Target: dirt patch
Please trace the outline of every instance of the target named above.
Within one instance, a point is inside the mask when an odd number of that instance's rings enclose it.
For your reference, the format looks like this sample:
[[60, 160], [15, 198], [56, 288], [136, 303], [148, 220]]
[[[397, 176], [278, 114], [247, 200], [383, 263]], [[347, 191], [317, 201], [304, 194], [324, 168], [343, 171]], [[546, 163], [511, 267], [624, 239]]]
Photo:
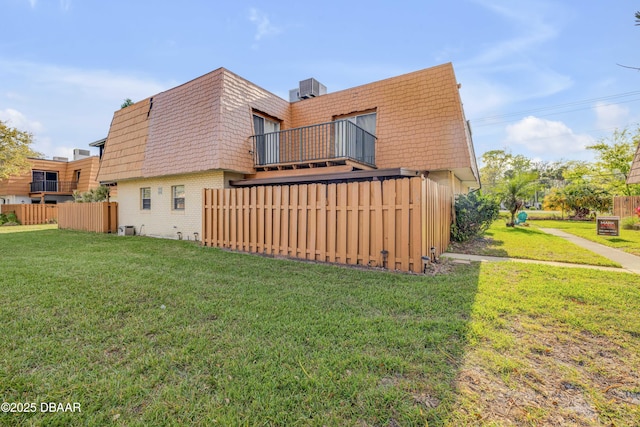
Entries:
[[472, 254], [481, 255], [485, 253], [488, 249], [495, 247], [495, 242], [493, 238], [487, 237], [480, 237], [464, 242], [451, 242], [448, 249], [449, 252], [465, 254]]
[[458, 408], [466, 413], [466, 420], [473, 419], [480, 425], [488, 424], [521, 426], [530, 425], [553, 426], [623, 426], [640, 425], [640, 388], [640, 377], [637, 371], [628, 367], [638, 366], [638, 356], [607, 338], [586, 332], [575, 334], [559, 332], [557, 328], [536, 327], [535, 333], [516, 321], [512, 326], [512, 332], [516, 338], [518, 353], [513, 355], [513, 368], [504, 372], [482, 363], [486, 356], [474, 358], [473, 354], [469, 355], [457, 377], [456, 384], [462, 401], [474, 402]]

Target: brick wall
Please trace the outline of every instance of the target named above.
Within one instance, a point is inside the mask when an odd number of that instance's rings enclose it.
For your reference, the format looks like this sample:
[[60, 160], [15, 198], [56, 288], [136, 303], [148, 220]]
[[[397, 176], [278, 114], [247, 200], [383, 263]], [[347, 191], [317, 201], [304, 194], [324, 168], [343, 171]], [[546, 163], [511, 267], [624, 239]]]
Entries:
[[[150, 236], [168, 238], [177, 238], [178, 231], [183, 233], [183, 238], [193, 240], [194, 232], [201, 233], [202, 223], [202, 188], [224, 188], [230, 179], [238, 179], [242, 176], [219, 170], [192, 174], [123, 181], [118, 182], [118, 210], [119, 226], [131, 225], [135, 227], [136, 233]], [[185, 185], [185, 209], [180, 211], [172, 210], [172, 188], [176, 185]], [[141, 210], [140, 188], [151, 187], [151, 210]]]

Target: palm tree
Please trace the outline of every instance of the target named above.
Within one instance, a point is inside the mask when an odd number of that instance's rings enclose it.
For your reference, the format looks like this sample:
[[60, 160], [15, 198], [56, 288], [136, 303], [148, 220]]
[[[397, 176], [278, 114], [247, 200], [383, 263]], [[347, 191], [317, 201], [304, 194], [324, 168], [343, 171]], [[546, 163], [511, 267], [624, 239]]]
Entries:
[[534, 184], [537, 177], [535, 173], [527, 172], [520, 172], [510, 178], [505, 179], [500, 185], [498, 194], [505, 207], [511, 214], [511, 221], [507, 225], [512, 227], [515, 223], [515, 214], [523, 207], [525, 199], [526, 199], [532, 196], [535, 189]]

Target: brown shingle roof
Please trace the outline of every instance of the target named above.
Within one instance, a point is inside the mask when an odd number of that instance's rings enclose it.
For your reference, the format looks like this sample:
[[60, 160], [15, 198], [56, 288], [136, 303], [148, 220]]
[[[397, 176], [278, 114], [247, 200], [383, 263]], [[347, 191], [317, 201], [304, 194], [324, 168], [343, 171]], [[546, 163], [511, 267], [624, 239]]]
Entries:
[[223, 69], [218, 69], [201, 77], [157, 95], [152, 98], [153, 107], [151, 115], [149, 135], [146, 148], [146, 155], [141, 174], [146, 177], [175, 174], [208, 170], [213, 168], [213, 159], [219, 137], [220, 95], [221, 97]]
[[151, 105], [151, 99], [149, 98], [115, 112], [105, 146], [98, 177], [99, 181], [106, 182], [124, 179], [141, 177], [149, 128], [149, 116]]
[[451, 63], [438, 66], [294, 103], [290, 103], [223, 68], [219, 69], [115, 113], [107, 141], [99, 177], [99, 181], [111, 181], [222, 169], [244, 173], [254, 173], [252, 156], [253, 110], [280, 119], [282, 129], [328, 122], [339, 116], [367, 110], [378, 111], [376, 159], [378, 168], [409, 168], [417, 170], [455, 170], [462, 180], [479, 183], [476, 162], [460, 99], [457, 83]]

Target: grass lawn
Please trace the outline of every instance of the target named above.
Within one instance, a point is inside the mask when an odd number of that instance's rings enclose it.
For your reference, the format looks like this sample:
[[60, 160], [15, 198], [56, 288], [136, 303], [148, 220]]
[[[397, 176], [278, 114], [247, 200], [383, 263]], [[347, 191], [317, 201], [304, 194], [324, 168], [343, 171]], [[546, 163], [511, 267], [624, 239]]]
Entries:
[[[506, 228], [504, 220], [500, 219], [495, 222], [485, 234], [485, 239], [478, 244], [452, 245], [450, 250], [454, 252], [460, 251], [473, 254], [492, 256], [551, 261], [619, 267], [620, 265], [608, 259], [578, 246], [559, 237], [553, 236], [538, 230], [534, 227], [519, 226]], [[540, 224], [555, 223], [555, 221], [540, 221]]]
[[542, 220], [544, 221], [532, 221], [532, 225], [543, 228], [556, 228], [583, 238], [605, 245], [619, 249], [632, 254], [640, 256], [640, 231], [636, 230], [627, 230], [620, 228], [620, 236], [598, 236], [596, 233], [596, 222]]
[[3, 344], [0, 348], [0, 392], [4, 402], [35, 402], [80, 403], [81, 413], [0, 413], [0, 425], [357, 425], [363, 426], [548, 424], [635, 425], [640, 419], [640, 290], [632, 274], [545, 267], [526, 264], [462, 265], [446, 276], [420, 276], [353, 269], [245, 255], [197, 246], [190, 242], [48, 230], [5, 234], [0, 239], [0, 265], [2, 289], [0, 304]]

